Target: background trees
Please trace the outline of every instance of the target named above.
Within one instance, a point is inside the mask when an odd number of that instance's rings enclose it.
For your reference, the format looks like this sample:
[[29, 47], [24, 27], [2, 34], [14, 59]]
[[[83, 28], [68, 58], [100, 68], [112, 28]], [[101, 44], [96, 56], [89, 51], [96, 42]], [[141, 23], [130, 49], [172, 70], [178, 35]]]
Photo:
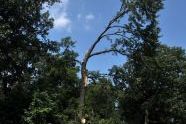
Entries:
[[56, 50], [56, 43], [47, 39], [48, 31], [52, 26], [53, 19], [49, 18], [49, 13], [42, 11], [44, 3], [51, 5], [57, 0], [12, 0], [1, 0], [0, 3], [0, 92], [1, 97], [0, 104], [1, 104], [0, 111], [0, 122], [6, 124], [13, 124], [20, 123], [21, 117], [24, 113], [24, 109], [28, 107], [30, 101], [31, 101], [29, 85], [32, 84], [33, 77], [37, 74], [37, 70], [34, 64], [39, 61], [47, 55], [49, 51], [51, 52]]
[[184, 123], [185, 118], [184, 113], [185, 115], [184, 109], [185, 103], [183, 102], [185, 98], [183, 91], [185, 83], [185, 52], [180, 48], [170, 48], [166, 46], [161, 46], [156, 49], [155, 56], [151, 57], [147, 56], [144, 56], [143, 61], [139, 61], [137, 62], [134, 58], [130, 58], [127, 63], [122, 66], [124, 67], [116, 67], [111, 71], [114, 75], [114, 81], [116, 86], [122, 93], [119, 99], [120, 107], [120, 111], [123, 116], [129, 124], [144, 123], [146, 118], [147, 123], [160, 123], [164, 124], [173, 123], [180, 123], [178, 124]]
[[49, 12], [42, 12], [44, 3], [49, 3], [47, 4], [52, 5], [57, 0], [46, 0], [42, 1], [30, 0], [27, 1], [23, 0], [7, 0], [5, 1], [1, 1], [1, 9], [0, 13], [1, 17], [0, 19], [1, 25], [0, 29], [1, 33], [0, 51], [1, 57], [0, 56], [1, 65], [0, 69], [1, 73], [0, 77], [2, 83], [2, 87], [4, 94], [8, 94], [9, 90], [17, 83], [24, 82], [26, 80], [24, 75], [33, 73], [35, 70], [33, 63], [39, 61], [40, 57], [45, 55], [49, 51], [55, 51], [55, 42], [50, 41], [47, 37], [49, 29], [52, 28], [53, 19], [49, 17]]
[[78, 68], [76, 65], [75, 58], [76, 60], [77, 55], [72, 49], [74, 42], [68, 37], [69, 38], [65, 38], [59, 43], [59, 47], [61, 47], [61, 51], [53, 55], [51, 54], [43, 59], [43, 61], [38, 62], [36, 67], [37, 67], [39, 74], [35, 79], [33, 83], [33, 91], [32, 102], [31, 102], [29, 107], [25, 112], [24, 121], [29, 124], [30, 123], [37, 123], [41, 124], [50, 123], [55, 123], [57, 124], [66, 123], [77, 120], [77, 113], [79, 93], [79, 79], [77, 76]]

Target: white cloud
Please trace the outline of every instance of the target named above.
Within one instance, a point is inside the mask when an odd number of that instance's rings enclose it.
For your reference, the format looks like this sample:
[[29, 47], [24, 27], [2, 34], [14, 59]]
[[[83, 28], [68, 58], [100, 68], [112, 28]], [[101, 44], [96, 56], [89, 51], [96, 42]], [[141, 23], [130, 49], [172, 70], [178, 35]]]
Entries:
[[92, 14], [87, 14], [86, 16], [85, 14], [84, 20], [85, 18], [85, 22], [84, 26], [85, 30], [90, 30], [92, 26], [91, 25], [92, 22], [91, 21], [95, 19], [95, 16]]
[[87, 21], [94, 20], [95, 16], [93, 14], [89, 14], [85, 16], [85, 20]]
[[67, 17], [66, 13], [63, 13], [63, 14], [59, 16], [59, 17], [55, 19], [54, 24], [54, 28], [69, 28], [71, 25], [71, 20]]
[[60, 0], [60, 3], [57, 3], [52, 6], [49, 10], [51, 17], [55, 18], [54, 19], [54, 28], [57, 29], [61, 28], [69, 31], [70, 29], [71, 31], [71, 21], [69, 17], [68, 18], [67, 8], [68, 10], [69, 0]]

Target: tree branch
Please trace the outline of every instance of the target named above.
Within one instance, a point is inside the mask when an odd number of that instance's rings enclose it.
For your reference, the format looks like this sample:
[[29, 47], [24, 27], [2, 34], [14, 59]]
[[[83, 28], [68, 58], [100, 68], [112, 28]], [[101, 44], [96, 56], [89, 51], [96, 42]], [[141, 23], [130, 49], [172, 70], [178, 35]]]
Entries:
[[122, 55], [126, 55], [127, 57], [127, 54], [120, 51], [116, 49], [110, 49], [101, 51], [93, 53], [88, 57], [90, 58], [94, 56], [107, 53], [114, 52], [118, 53]]
[[120, 33], [124, 33], [121, 31], [117, 31], [117, 32], [105, 34], [101, 37], [103, 38], [104, 37], [115, 35], [124, 37], [122, 36], [124, 35]]
[[122, 28], [122, 29], [126, 27], [124, 26], [118, 25], [114, 25], [110, 27], [113, 28]]
[[81, 65], [82, 65], [82, 62], [79, 60], [75, 59], [75, 63], [76, 62]]
[[105, 33], [111, 28], [113, 23], [115, 22], [127, 12], [126, 10], [122, 10], [122, 12], [121, 12], [114, 17], [108, 24], [104, 30], [97, 38], [88, 51], [85, 56], [83, 61], [86, 63], [87, 60], [88, 62], [88, 59], [90, 56], [92, 52], [96, 46], [101, 40], [104, 36], [105, 38]]

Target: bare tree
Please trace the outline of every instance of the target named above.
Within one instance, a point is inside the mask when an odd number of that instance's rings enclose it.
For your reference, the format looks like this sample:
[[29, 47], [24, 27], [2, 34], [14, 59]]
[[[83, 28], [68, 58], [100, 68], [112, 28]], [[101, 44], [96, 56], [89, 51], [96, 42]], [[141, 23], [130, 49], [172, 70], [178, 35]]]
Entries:
[[[82, 62], [81, 63], [81, 73], [82, 81], [80, 93], [80, 111], [79, 115], [81, 120], [84, 120], [84, 116], [83, 112], [85, 99], [85, 91], [88, 84], [88, 79], [87, 64], [90, 58], [98, 55], [112, 52], [117, 53], [124, 55], [126, 55], [126, 54], [118, 49], [111, 47], [107, 49], [101, 50], [103, 51], [94, 52], [95, 49], [98, 44], [105, 38], [108, 40], [113, 40], [109, 38], [111, 37], [109, 36], [124, 36], [122, 35], [123, 31], [120, 29], [124, 27], [116, 25], [113, 24], [119, 23], [117, 22], [127, 13], [126, 9], [123, 8], [123, 3], [119, 12], [118, 12], [114, 18], [110, 20], [108, 24], [105, 28], [96, 39], [85, 54]], [[111, 30], [114, 30], [114, 32], [110, 33]], [[113, 29], [115, 28], [121, 28], [119, 29]]]

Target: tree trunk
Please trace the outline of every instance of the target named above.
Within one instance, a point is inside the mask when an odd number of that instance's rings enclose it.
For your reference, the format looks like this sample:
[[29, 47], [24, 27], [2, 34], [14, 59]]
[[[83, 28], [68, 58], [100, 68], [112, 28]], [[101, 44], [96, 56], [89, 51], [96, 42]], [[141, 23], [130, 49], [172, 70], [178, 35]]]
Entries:
[[[95, 41], [88, 50], [84, 57], [84, 58], [81, 64], [81, 76], [82, 80], [80, 92], [80, 97], [79, 114], [80, 120], [85, 119], [83, 111], [84, 111], [85, 96], [85, 92], [88, 82], [88, 76], [86, 66], [89, 59], [93, 56], [102, 54], [112, 52], [114, 52], [113, 49], [106, 50], [108, 49], [98, 52], [92, 53], [96, 46], [102, 39], [103, 38], [110, 35], [106, 35], [107, 32], [115, 22], [117, 22], [118, 19], [124, 15], [126, 11], [120, 10], [121, 11], [118, 15], [118, 12], [117, 15], [111, 20], [103, 31], [101, 34], [100, 32], [100, 34]], [[117, 52], [116, 50], [115, 52]]]
[[84, 111], [85, 96], [85, 92], [88, 82], [88, 78], [87, 74], [86, 65], [87, 62], [83, 62], [82, 64], [81, 71], [82, 80], [80, 92], [80, 108], [79, 112], [80, 120], [81, 120], [85, 119], [84, 114], [83, 110]]
[[144, 124], [149, 124], [149, 113], [147, 109], [145, 111], [145, 120]]

